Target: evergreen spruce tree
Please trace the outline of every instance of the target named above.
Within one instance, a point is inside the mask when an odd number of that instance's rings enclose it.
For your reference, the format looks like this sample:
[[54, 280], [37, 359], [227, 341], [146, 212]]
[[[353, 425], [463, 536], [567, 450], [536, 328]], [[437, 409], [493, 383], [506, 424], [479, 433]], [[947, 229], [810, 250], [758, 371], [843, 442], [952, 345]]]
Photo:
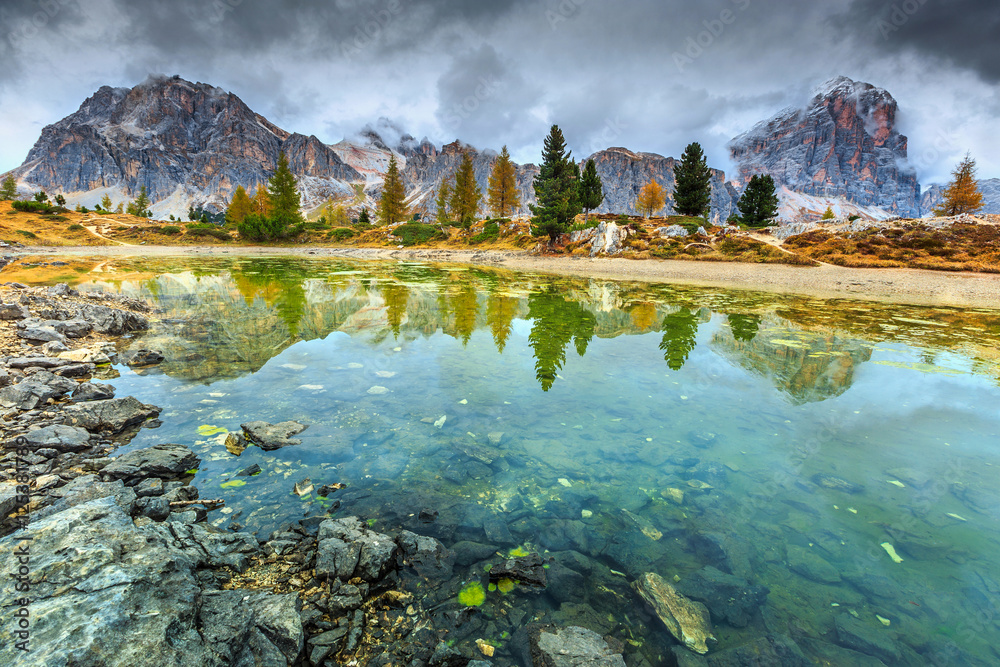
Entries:
[[582, 210], [580, 206], [577, 176], [579, 169], [572, 161], [571, 154], [566, 152], [566, 144], [561, 130], [557, 125], [553, 125], [544, 143], [540, 172], [534, 181], [534, 186], [537, 204], [530, 206], [533, 216], [531, 231], [534, 236], [548, 236], [550, 245], [566, 231], [574, 217]]
[[466, 151], [455, 175], [455, 183], [451, 193], [450, 208], [462, 228], [467, 229], [472, 225], [478, 212], [482, 196], [481, 190], [475, 178], [473, 163], [470, 154]]
[[966, 213], [975, 213], [983, 207], [983, 197], [978, 187], [978, 183], [976, 179], [976, 163], [968, 153], [953, 172], [953, 180], [943, 192], [944, 202], [934, 210], [935, 217], [954, 216]]
[[106, 211], [111, 212], [113, 205], [111, 198], [110, 197], [107, 193], [102, 197], [101, 204], [101, 208]]
[[675, 168], [676, 187], [674, 193], [674, 207], [677, 212], [682, 215], [707, 218], [710, 210], [711, 192], [710, 185], [711, 173], [701, 147], [699, 143], [695, 142], [687, 146], [679, 164]]
[[595, 161], [591, 159], [587, 161], [579, 186], [580, 203], [584, 210], [585, 214], [585, 219], [589, 217], [589, 212], [599, 207], [604, 200], [603, 185], [601, 180], [597, 173]]
[[379, 225], [391, 225], [403, 221], [407, 215], [405, 203], [405, 189], [394, 153], [390, 158], [377, 213]]
[[7, 200], [14, 200], [17, 195], [17, 186], [13, 174], [8, 174], [0, 185], [0, 201]]
[[449, 209], [452, 190], [452, 178], [449, 177], [442, 180], [435, 203], [436, 209], [435, 220], [438, 224], [443, 226], [448, 225], [451, 221]]
[[362, 228], [368, 228], [371, 224], [370, 216], [366, 207], [362, 209], [359, 215], [357, 225]]
[[290, 170], [287, 158], [281, 151], [275, 172], [269, 180], [267, 188], [272, 207], [269, 217], [271, 221], [271, 238], [276, 238], [284, 235], [293, 226], [302, 223], [303, 219], [300, 211], [301, 205], [301, 196], [297, 188], [295, 178]]
[[749, 227], [764, 227], [773, 223], [773, 219], [777, 216], [779, 203], [773, 178], [769, 175], [758, 175], [753, 176], [737, 204], [737, 208], [740, 212], [740, 221]]
[[509, 218], [520, 208], [521, 204], [517, 187], [515, 166], [510, 157], [507, 146], [503, 146], [500, 155], [495, 163], [488, 182], [488, 204], [491, 211], [499, 218]]
[[241, 185], [236, 188], [229, 206], [226, 211], [225, 215], [226, 223], [231, 226], [237, 226], [252, 212], [252, 203], [245, 189]]
[[139, 194], [136, 199], [129, 203], [126, 211], [128, 214], [140, 217], [147, 217], [147, 210], [150, 202], [148, 196], [146, 186], [142, 184]]

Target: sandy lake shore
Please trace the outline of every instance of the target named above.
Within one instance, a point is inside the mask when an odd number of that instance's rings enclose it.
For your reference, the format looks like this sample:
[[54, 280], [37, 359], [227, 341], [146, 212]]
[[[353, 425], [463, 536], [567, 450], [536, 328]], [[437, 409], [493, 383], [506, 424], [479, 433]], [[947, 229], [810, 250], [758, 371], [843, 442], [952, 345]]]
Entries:
[[988, 308], [1000, 308], [1000, 274], [941, 272], [912, 269], [858, 269], [827, 265], [816, 267], [718, 262], [546, 256], [531, 255], [523, 252], [477, 250], [369, 248], [302, 248], [191, 246], [123, 246], [26, 248], [19, 250], [21, 256], [48, 255], [108, 257], [116, 256], [155, 257], [178, 256], [273, 256], [338, 257], [368, 260], [413, 260], [448, 263], [463, 263], [505, 268], [518, 271], [655, 283], [671, 283], [805, 295], [823, 298], [852, 298], [904, 304]]

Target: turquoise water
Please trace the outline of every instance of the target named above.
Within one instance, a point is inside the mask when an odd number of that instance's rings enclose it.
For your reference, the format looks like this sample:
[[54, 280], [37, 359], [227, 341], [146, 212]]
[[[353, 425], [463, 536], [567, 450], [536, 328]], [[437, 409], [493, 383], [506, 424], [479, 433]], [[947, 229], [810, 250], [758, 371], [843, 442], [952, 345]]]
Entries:
[[[1000, 597], [1000, 440], [1000, 311], [913, 307], [566, 278], [413, 263], [235, 259], [189, 262], [121, 260], [77, 267], [80, 289], [116, 290], [151, 300], [158, 309], [155, 330], [123, 345], [159, 348], [168, 361], [143, 375], [118, 366], [117, 391], [163, 407], [161, 428], [142, 430], [128, 448], [175, 441], [190, 446], [204, 459], [194, 481], [204, 497], [224, 497], [228, 514], [209, 515], [219, 527], [241, 526], [265, 536], [285, 523], [315, 514], [356, 515], [387, 531], [407, 528], [443, 541], [488, 543], [502, 553], [521, 546], [583, 573], [583, 583], [546, 592], [489, 592], [482, 610], [502, 665], [505, 638], [532, 619], [578, 624], [625, 639], [628, 663], [662, 664], [674, 641], [628, 587], [646, 571], [681, 580], [709, 564], [771, 591], [746, 628], [714, 619], [717, 652], [770, 632], [791, 635], [807, 655], [823, 664], [848, 664], [852, 657], [836, 647], [835, 616], [851, 614], [899, 650], [898, 664], [996, 664]], [[301, 445], [267, 453], [251, 447], [238, 458], [225, 451], [224, 432], [252, 420], [307, 423]], [[453, 604], [459, 587], [484, 575], [476, 564], [455, 568], [454, 578], [419, 591], [431, 603]], [[294, 484], [347, 484], [326, 498], [295, 495]], [[241, 486], [221, 486], [254, 462], [264, 471]], [[433, 522], [419, 521], [424, 509], [439, 513]]]

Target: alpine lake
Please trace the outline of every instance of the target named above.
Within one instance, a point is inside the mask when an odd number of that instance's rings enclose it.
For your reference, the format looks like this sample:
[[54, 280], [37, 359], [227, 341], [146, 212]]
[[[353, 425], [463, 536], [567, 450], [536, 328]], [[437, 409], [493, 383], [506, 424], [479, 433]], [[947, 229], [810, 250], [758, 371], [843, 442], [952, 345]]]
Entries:
[[[265, 538], [273, 531], [309, 516], [357, 517], [389, 535], [404, 528], [457, 548], [459, 563], [448, 580], [411, 582], [424, 608], [461, 609], [460, 592], [483, 587], [486, 597], [456, 641], [482, 637], [498, 647], [493, 664], [514, 664], [504, 642], [530, 621], [583, 626], [622, 640], [627, 664], [673, 664], [674, 639], [629, 584], [652, 572], [711, 609], [716, 653], [766, 635], [787, 635], [817, 664], [990, 665], [1000, 660], [1000, 310], [926, 307], [515, 273], [499, 269], [414, 262], [365, 262], [334, 259], [185, 257], [68, 260], [57, 269], [20, 265], [15, 280], [38, 285], [66, 281], [81, 290], [118, 291], [152, 303], [154, 329], [121, 342], [121, 349], [145, 347], [164, 353], [164, 363], [138, 372], [121, 365], [108, 371], [118, 392], [162, 407], [162, 426], [143, 429], [121, 452], [166, 442], [187, 444], [203, 459], [194, 479], [202, 498], [225, 498], [225, 511], [210, 511], [208, 520], [222, 529], [244, 529]], [[301, 444], [269, 452], [251, 446], [237, 458], [224, 447], [226, 433], [254, 420], [305, 423]], [[545, 559], [549, 583], [546, 589], [490, 585], [486, 571], [503, 556], [534, 552]], [[346, 487], [321, 497], [315, 490], [334, 483]], [[235, 475], [254, 463], [263, 471], [251, 477]]]

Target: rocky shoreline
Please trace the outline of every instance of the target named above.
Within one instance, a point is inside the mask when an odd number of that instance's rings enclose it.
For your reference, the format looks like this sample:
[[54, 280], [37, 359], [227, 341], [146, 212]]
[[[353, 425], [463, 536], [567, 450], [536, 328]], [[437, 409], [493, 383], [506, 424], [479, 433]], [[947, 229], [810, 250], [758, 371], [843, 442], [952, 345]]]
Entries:
[[[503, 652], [480, 636], [456, 643], [461, 625], [474, 626], [475, 607], [456, 603], [426, 609], [402, 581], [441, 582], [452, 578], [456, 555], [436, 539], [405, 531], [386, 536], [355, 517], [312, 517], [287, 526], [260, 542], [249, 533], [218, 530], [205, 520], [223, 501], [201, 499], [192, 482], [201, 459], [184, 444], [160, 444], [113, 457], [142, 428], [156, 428], [160, 409], [131, 397], [115, 397], [115, 387], [96, 380], [113, 378], [117, 337], [149, 329], [148, 305], [119, 296], [77, 292], [64, 284], [44, 289], [9, 283], [1, 291], [0, 427], [4, 446], [0, 476], [0, 574], [3, 580], [0, 662], [23, 665], [391, 665], [490, 665], [490, 657], [540, 665], [598, 664], [624, 665], [621, 642], [583, 628], [530, 625]], [[495, 566], [497, 579], [544, 585], [542, 561], [535, 553], [508, 559]], [[286, 437], [267, 440], [279, 425], [248, 423], [240, 446], [282, 447], [297, 442]], [[139, 366], [159, 361], [158, 353], [144, 349], [122, 362]]]

